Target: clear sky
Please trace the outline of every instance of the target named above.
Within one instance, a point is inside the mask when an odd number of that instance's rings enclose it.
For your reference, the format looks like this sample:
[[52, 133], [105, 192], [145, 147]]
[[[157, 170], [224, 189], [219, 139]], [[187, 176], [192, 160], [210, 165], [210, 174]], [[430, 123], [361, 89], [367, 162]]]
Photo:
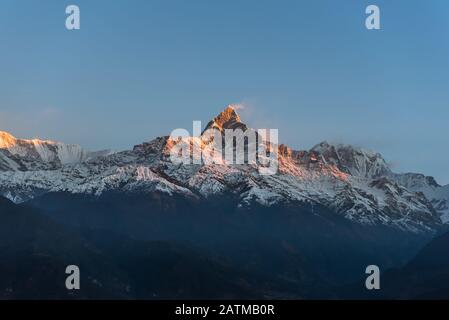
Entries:
[[[193, 120], [207, 121], [231, 103], [243, 103], [242, 118], [253, 127], [278, 128], [281, 141], [299, 149], [308, 148], [323, 140], [353, 144], [381, 152], [397, 172], [413, 171], [435, 176], [440, 183], [449, 183], [449, 0], [416, 1], [312, 0], [308, 1], [222, 0], [161, 1], [145, 0], [0, 0], [0, 129], [22, 138], [38, 137], [80, 144], [89, 149], [111, 148], [121, 150], [170, 132], [176, 128], [191, 128]], [[81, 31], [65, 30], [65, 6], [76, 3], [81, 8]], [[365, 7], [374, 3], [381, 8], [381, 31], [368, 31], [365, 27]]]

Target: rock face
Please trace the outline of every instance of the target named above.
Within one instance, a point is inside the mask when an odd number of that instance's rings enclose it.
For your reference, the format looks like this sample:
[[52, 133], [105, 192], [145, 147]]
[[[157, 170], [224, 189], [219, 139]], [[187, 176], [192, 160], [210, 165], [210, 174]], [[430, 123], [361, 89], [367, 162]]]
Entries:
[[[308, 151], [296, 151], [284, 145], [275, 146], [279, 149], [279, 169], [276, 175], [259, 175], [256, 163], [237, 165], [227, 163], [177, 164], [171, 162], [169, 155], [174, 143], [169, 137], [161, 137], [136, 146], [131, 150], [112, 154], [105, 152], [89, 153], [76, 146], [47, 141], [33, 140], [19, 140], [3, 132], [0, 136], [0, 194], [16, 202], [23, 202], [46, 193], [63, 191], [99, 195], [106, 191], [117, 190], [127, 193], [144, 193], [161, 192], [200, 200], [214, 196], [231, 195], [237, 199], [239, 206], [245, 207], [254, 204], [269, 206], [281, 203], [293, 205], [298, 202], [322, 206], [357, 223], [371, 225], [384, 225], [413, 232], [431, 231], [440, 227], [442, 223], [449, 222], [449, 186], [439, 186], [433, 178], [417, 174], [397, 174], [392, 172], [380, 154], [347, 145], [338, 145], [322, 142]], [[206, 129], [234, 129], [249, 130], [231, 105], [207, 124]], [[192, 138], [192, 143], [200, 143], [202, 150], [209, 147], [202, 142], [200, 138]]]
[[207, 124], [205, 130], [212, 129], [217, 129], [221, 131], [221, 132], [226, 129], [240, 129], [244, 131], [248, 129], [246, 125], [241, 122], [240, 116], [236, 113], [235, 108], [231, 105], [230, 105], [216, 117]]

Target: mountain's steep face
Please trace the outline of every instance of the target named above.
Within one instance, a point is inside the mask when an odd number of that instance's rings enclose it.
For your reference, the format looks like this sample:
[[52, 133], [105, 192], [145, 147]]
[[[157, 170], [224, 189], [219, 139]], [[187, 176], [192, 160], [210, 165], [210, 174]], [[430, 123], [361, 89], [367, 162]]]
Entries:
[[216, 117], [207, 124], [205, 130], [212, 129], [217, 129], [221, 131], [228, 129], [240, 129], [244, 131], [248, 129], [246, 125], [241, 122], [240, 116], [236, 113], [235, 108], [231, 105], [230, 105]]
[[[0, 149], [0, 194], [16, 202], [26, 201], [43, 193], [64, 191], [100, 195], [106, 191], [117, 190], [127, 193], [137, 192], [142, 193], [161, 192], [197, 199], [232, 195], [241, 207], [257, 205], [268, 206], [301, 202], [313, 206], [323, 206], [355, 222], [370, 225], [385, 225], [416, 232], [438, 229], [445, 216], [449, 199], [448, 187], [440, 187], [429, 178], [413, 178], [409, 175], [396, 174], [391, 171], [381, 155], [350, 146], [334, 145], [324, 142], [307, 151], [296, 151], [284, 145], [277, 146], [279, 153], [279, 169], [276, 175], [260, 175], [257, 163], [235, 165], [224, 162], [221, 156], [212, 161], [195, 164], [183, 164], [170, 162], [170, 153], [177, 142], [169, 137], [160, 137], [136, 146], [131, 150], [94, 158], [80, 157], [76, 162], [62, 162], [57, 150], [52, 154], [59, 159], [61, 165], [38, 170], [25, 166], [18, 170], [3, 168], [11, 165], [11, 161], [20, 164], [24, 157], [18, 153], [11, 155], [10, 147]], [[208, 123], [205, 129], [232, 129], [251, 130], [241, 120], [234, 108], [230, 106]], [[210, 161], [211, 144], [200, 137], [191, 137], [188, 143], [197, 145]], [[3, 158], [1, 151], [7, 155]], [[435, 194], [439, 197], [437, 202]], [[55, 145], [51, 144], [54, 151]]]
[[78, 145], [74, 145], [51, 141], [35, 139], [30, 140], [18, 139], [6, 132], [0, 132], [0, 171], [52, 170], [61, 168], [61, 166], [79, 163], [95, 157], [110, 154], [110, 151], [102, 151], [92, 153], [84, 150]]

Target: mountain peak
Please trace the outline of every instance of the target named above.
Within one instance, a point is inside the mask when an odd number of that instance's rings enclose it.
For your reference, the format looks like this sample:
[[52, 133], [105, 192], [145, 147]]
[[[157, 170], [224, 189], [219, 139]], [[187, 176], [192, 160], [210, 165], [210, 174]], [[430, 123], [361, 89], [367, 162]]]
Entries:
[[242, 129], [243, 131], [247, 130], [247, 126], [243, 123], [241, 121], [240, 117], [237, 113], [235, 107], [232, 105], [228, 105], [221, 113], [208, 123], [205, 129], [205, 131], [209, 129], [217, 129], [221, 131], [228, 129]]
[[228, 119], [234, 119], [239, 122], [240, 122], [240, 118], [236, 111], [235, 112], [235, 107], [232, 105], [228, 105], [219, 115], [217, 118]]
[[10, 147], [15, 145], [17, 140], [16, 138], [7, 132], [1, 131], [0, 132], [0, 148], [10, 148]]

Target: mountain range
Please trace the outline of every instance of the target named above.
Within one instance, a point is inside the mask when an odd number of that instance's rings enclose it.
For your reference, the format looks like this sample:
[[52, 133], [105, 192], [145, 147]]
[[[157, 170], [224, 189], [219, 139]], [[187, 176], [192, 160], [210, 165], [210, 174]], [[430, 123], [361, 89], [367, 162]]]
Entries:
[[[206, 161], [198, 164], [172, 163], [170, 155], [179, 141], [169, 135], [136, 145], [132, 150], [88, 152], [79, 146], [50, 141], [17, 139], [2, 131], [0, 139], [0, 299], [263, 299], [416, 298], [449, 297], [448, 287], [440, 283], [447, 278], [447, 242], [449, 186], [439, 186], [432, 177], [414, 173], [399, 174], [392, 171], [380, 154], [352, 146], [323, 142], [308, 150], [296, 151], [285, 145], [270, 145], [279, 152], [278, 173], [270, 175], [261, 174], [257, 163], [233, 164], [215, 153], [213, 141], [203, 137], [188, 137], [183, 141], [202, 150]], [[225, 134], [227, 129], [253, 130], [243, 122], [234, 108], [228, 107], [207, 124], [206, 129], [216, 129]], [[381, 292], [367, 292], [364, 286], [366, 265], [378, 265], [383, 275]], [[82, 275], [81, 290], [70, 291], [65, 288], [65, 267], [73, 264], [79, 266]]]
[[[79, 146], [50, 141], [17, 139], [7, 132], [0, 132], [0, 194], [16, 203], [26, 202], [48, 193], [61, 192], [99, 196], [105, 192], [116, 191], [141, 194], [159, 192], [199, 200], [231, 194], [236, 198], [238, 207], [250, 207], [255, 204], [269, 207], [274, 205], [298, 202], [312, 206], [321, 206], [347, 219], [363, 225], [382, 225], [414, 232], [433, 232], [449, 222], [449, 185], [441, 186], [433, 178], [417, 173], [394, 173], [380, 154], [349, 145], [321, 142], [309, 150], [294, 150], [283, 144], [278, 145], [279, 161], [278, 173], [274, 175], [262, 175], [258, 173], [257, 164], [234, 165], [226, 162], [211, 164], [195, 164], [181, 165], [170, 162], [170, 152], [176, 142], [168, 136], [158, 137], [151, 141], [136, 145], [132, 150], [117, 152], [106, 151], [88, 152]], [[250, 130], [231, 105], [209, 122], [206, 128]], [[191, 137], [191, 143], [196, 144], [203, 150], [211, 147], [199, 137]]]

